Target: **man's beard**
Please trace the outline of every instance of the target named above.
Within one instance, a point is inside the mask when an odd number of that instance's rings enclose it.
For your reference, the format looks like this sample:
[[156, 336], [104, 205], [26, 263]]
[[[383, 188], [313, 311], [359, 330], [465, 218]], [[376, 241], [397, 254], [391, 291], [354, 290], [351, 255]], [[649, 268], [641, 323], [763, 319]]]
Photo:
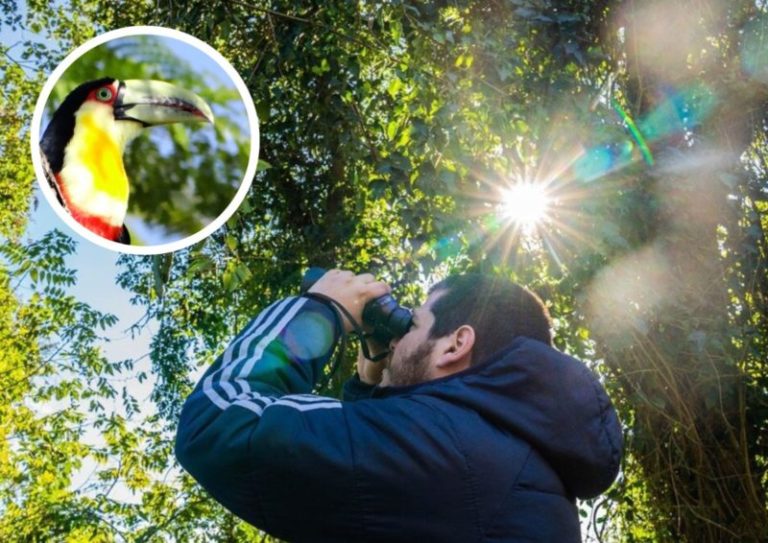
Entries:
[[429, 380], [429, 357], [436, 341], [430, 340], [418, 346], [413, 352], [405, 355], [395, 367], [390, 364], [388, 369], [389, 377], [389, 385], [394, 386], [408, 386], [418, 384]]

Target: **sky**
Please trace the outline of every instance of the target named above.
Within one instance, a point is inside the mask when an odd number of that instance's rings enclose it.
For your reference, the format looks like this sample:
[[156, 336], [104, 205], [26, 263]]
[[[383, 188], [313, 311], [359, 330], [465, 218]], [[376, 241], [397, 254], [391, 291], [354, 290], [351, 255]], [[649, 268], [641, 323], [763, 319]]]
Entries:
[[[115, 314], [119, 319], [118, 324], [109, 331], [108, 336], [113, 340], [104, 346], [105, 353], [112, 359], [141, 358], [149, 351], [151, 324], [146, 332], [132, 340], [125, 332], [131, 324], [137, 321], [143, 314], [142, 308], [130, 305], [130, 295], [115, 284], [115, 278], [118, 272], [117, 264], [118, 253], [101, 248], [81, 238], [66, 225], [54, 212], [38, 187], [35, 192], [35, 198], [38, 203], [37, 208], [31, 213], [25, 237], [32, 240], [40, 239], [43, 235], [56, 227], [78, 241], [78, 250], [69, 258], [67, 265], [77, 270], [77, 284], [70, 289], [72, 295], [98, 310]], [[40, 36], [28, 33], [10, 32], [4, 24], [0, 29], [0, 43], [9, 45], [31, 37], [47, 46], [52, 44]]]
[[[26, 231], [23, 238], [29, 241], [37, 240], [53, 229], [58, 229], [77, 241], [77, 251], [67, 258], [67, 266], [76, 270], [77, 283], [68, 289], [70, 295], [99, 311], [113, 314], [118, 318], [117, 323], [102, 334], [107, 339], [99, 345], [105, 357], [111, 361], [130, 359], [135, 361], [134, 369], [127, 375], [111, 376], [115, 386], [126, 386], [129, 393], [137, 399], [141, 412], [133, 419], [135, 425], [141, 424], [143, 418], [154, 413], [154, 404], [149, 399], [156, 380], [151, 369], [149, 354], [151, 340], [158, 327], [156, 321], [150, 321], [138, 335], [132, 337], [129, 331], [130, 327], [144, 316], [144, 308], [130, 304], [131, 294], [116, 285], [116, 278], [120, 270], [116, 262], [121, 254], [96, 245], [81, 237], [58, 216], [37, 185], [34, 195], [37, 206], [33, 206]], [[0, 25], [0, 41], [3, 45], [12, 44], [27, 39], [34, 39], [50, 47], [50, 42], [29, 33], [9, 32], [5, 25]], [[70, 486], [75, 490], [84, 485], [97, 469], [96, 462], [88, 461], [74, 476]], [[136, 502], [141, 498], [122, 484], [116, 484], [110, 497], [126, 502]], [[225, 76], [215, 63], [206, 57], [207, 61], [193, 60], [210, 77]], [[93, 427], [83, 438], [85, 443], [100, 445], [104, 443]], [[68, 403], [64, 400], [34, 407], [41, 413], [57, 411], [58, 406]], [[190, 47], [182, 43], [174, 47], [174, 52], [192, 61]], [[113, 402], [113, 412], [125, 414], [119, 395]], [[141, 383], [134, 377], [140, 372], [145, 372], [148, 378]], [[191, 370], [191, 379], [199, 377], [204, 368]]]
[[[144, 334], [135, 340], [127, 340], [121, 329], [126, 329], [143, 315], [142, 309], [130, 304], [130, 295], [114, 284], [118, 269], [116, 265], [118, 253], [101, 248], [81, 238], [66, 225], [54, 212], [38, 187], [35, 192], [35, 199], [38, 203], [37, 208], [30, 215], [26, 237], [32, 240], [40, 239], [44, 234], [56, 228], [78, 240], [78, 251], [69, 258], [68, 265], [78, 271], [77, 277], [78, 283], [70, 289], [72, 295], [99, 310], [112, 313], [118, 316], [120, 320], [114, 330], [109, 330], [114, 342], [106, 347], [108, 353], [123, 358], [138, 358], [148, 352], [149, 334]], [[44, 45], [51, 47], [52, 43], [35, 34], [9, 31], [7, 26], [0, 27], [0, 43], [6, 45], [33, 38]], [[25, 13], [22, 2], [21, 13]]]
[[[137, 362], [131, 374], [113, 376], [110, 378], [118, 388], [125, 385], [129, 393], [137, 399], [141, 412], [134, 420], [135, 425], [141, 424], [141, 419], [154, 413], [154, 405], [149, 398], [156, 380], [152, 372], [149, 356], [150, 341], [158, 326], [151, 320], [139, 335], [132, 337], [128, 331], [131, 325], [137, 322], [144, 314], [143, 309], [130, 303], [130, 294], [114, 283], [119, 270], [116, 262], [119, 254], [91, 243], [72, 231], [56, 214], [37, 187], [34, 195], [38, 202], [37, 210], [31, 215], [25, 237], [31, 240], [37, 240], [52, 229], [58, 229], [77, 241], [77, 251], [67, 259], [67, 265], [77, 271], [77, 283], [69, 289], [69, 293], [77, 299], [90, 305], [94, 309], [118, 316], [118, 322], [103, 333], [107, 340], [99, 344], [103, 354], [110, 361], [131, 359]], [[82, 487], [97, 470], [95, 461], [87, 461], [73, 477], [70, 487], [76, 489]], [[125, 502], [136, 502], [140, 497], [120, 483], [114, 486], [111, 496]], [[92, 425], [83, 438], [84, 442], [93, 445], [104, 444], [98, 433]], [[40, 412], [52, 412], [68, 403], [66, 399], [36, 407]], [[113, 400], [112, 409], [115, 413], [125, 414], [119, 396]], [[141, 383], [134, 377], [142, 370], [149, 377]]]
[[[99, 311], [111, 313], [118, 317], [118, 323], [105, 333], [109, 341], [102, 344], [103, 353], [111, 360], [131, 359], [140, 361], [134, 373], [145, 371], [151, 377], [142, 383], [135, 381], [130, 382], [130, 390], [144, 407], [152, 404], [148, 400], [155, 380], [150, 372], [148, 355], [150, 342], [158, 323], [150, 321], [138, 336], [132, 337], [127, 330], [144, 316], [144, 309], [130, 304], [131, 294], [117, 286], [115, 280], [120, 270], [117, 265], [119, 253], [100, 247], [81, 237], [59, 218], [38, 186], [35, 191], [36, 209], [31, 213], [25, 237], [31, 240], [37, 240], [52, 229], [58, 229], [77, 241], [77, 251], [68, 258], [67, 265], [77, 271], [77, 282], [70, 290], [70, 294]], [[163, 38], [168, 47], [178, 58], [195, 66], [207, 80], [216, 85], [229, 83], [228, 77], [216, 62], [190, 45], [178, 40]], [[11, 44], [30, 38], [49, 46], [51, 42], [31, 33], [11, 32], [4, 25], [0, 27], [0, 44]], [[228, 113], [233, 119], [241, 123], [245, 131], [249, 130], [245, 113], [239, 116]], [[216, 116], [224, 113], [219, 104], [211, 104]], [[142, 231], [140, 236], [151, 236], [150, 231]]]
[[95, 309], [116, 315], [120, 320], [107, 334], [112, 341], [105, 345], [105, 352], [110, 355], [110, 359], [138, 358], [144, 356], [149, 350], [150, 334], [144, 333], [132, 340], [126, 333], [127, 328], [142, 317], [144, 313], [143, 309], [130, 304], [130, 294], [115, 284], [115, 279], [119, 271], [117, 264], [119, 253], [97, 246], [82, 238], [61, 220], [37, 187], [34, 195], [38, 202], [37, 210], [31, 215], [26, 235], [31, 240], [37, 240], [52, 229], [58, 229], [77, 241], [77, 250], [67, 261], [68, 266], [77, 270], [77, 283], [70, 289], [70, 293], [77, 299], [89, 304]]

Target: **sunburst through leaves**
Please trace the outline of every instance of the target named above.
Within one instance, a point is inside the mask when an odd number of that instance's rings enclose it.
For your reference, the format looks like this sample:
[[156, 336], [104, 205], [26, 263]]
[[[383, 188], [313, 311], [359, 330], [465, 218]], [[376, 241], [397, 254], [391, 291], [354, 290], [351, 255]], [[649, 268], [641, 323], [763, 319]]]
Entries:
[[521, 182], [502, 192], [501, 215], [525, 229], [530, 229], [546, 218], [550, 200], [544, 185], [530, 182]]

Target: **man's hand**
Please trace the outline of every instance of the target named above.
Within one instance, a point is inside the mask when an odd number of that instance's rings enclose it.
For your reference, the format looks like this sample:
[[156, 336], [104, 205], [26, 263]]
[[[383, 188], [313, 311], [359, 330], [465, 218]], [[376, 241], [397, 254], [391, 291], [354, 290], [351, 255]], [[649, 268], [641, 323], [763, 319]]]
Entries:
[[[358, 349], [357, 366], [357, 372], [361, 381], [367, 384], [373, 385], [377, 385], [382, 381], [383, 373], [388, 361], [388, 357], [375, 362], [366, 358], [361, 347]], [[371, 356], [375, 356], [383, 352], [388, 351], [388, 348], [372, 338], [369, 338], [367, 342], [368, 349]], [[366, 340], [361, 338], [361, 342]]]
[[[326, 296], [333, 299], [348, 311], [358, 324], [362, 325], [362, 312], [364, 307], [369, 301], [389, 293], [391, 289], [387, 284], [381, 281], [377, 281], [373, 275], [368, 273], [357, 275], [350, 271], [334, 269], [325, 273], [308, 291]], [[344, 330], [349, 333], [353, 328], [352, 323], [343, 315]]]

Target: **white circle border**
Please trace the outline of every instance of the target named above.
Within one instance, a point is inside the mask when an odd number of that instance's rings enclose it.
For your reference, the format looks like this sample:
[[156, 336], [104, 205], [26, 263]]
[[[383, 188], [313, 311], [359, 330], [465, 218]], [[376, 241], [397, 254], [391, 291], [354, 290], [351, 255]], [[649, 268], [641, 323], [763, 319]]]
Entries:
[[[143, 255], [157, 255], [180, 250], [203, 240], [219, 228], [233, 215], [247, 195], [257, 169], [260, 139], [258, 118], [253, 100], [242, 78], [227, 60], [211, 46], [195, 37], [180, 31], [163, 27], [151, 26], [131, 26], [107, 32], [89, 40], [72, 51], [53, 71], [46, 81], [38, 98], [33, 115], [30, 132], [33, 167], [39, 184], [45, 197], [57, 215], [73, 230], [86, 239], [102, 247], [116, 252]], [[61, 205], [46, 180], [41, 158], [40, 143], [40, 127], [45, 106], [55, 85], [69, 66], [90, 50], [114, 39], [127, 37], [137, 35], [152, 35], [176, 39], [199, 50], [214, 60], [234, 83], [245, 106], [250, 132], [250, 149], [249, 158], [244, 177], [237, 192], [228, 206], [209, 224], [197, 232], [183, 239], [164, 244], [143, 246], [123, 244], [111, 241], [92, 232], [76, 221]]]

